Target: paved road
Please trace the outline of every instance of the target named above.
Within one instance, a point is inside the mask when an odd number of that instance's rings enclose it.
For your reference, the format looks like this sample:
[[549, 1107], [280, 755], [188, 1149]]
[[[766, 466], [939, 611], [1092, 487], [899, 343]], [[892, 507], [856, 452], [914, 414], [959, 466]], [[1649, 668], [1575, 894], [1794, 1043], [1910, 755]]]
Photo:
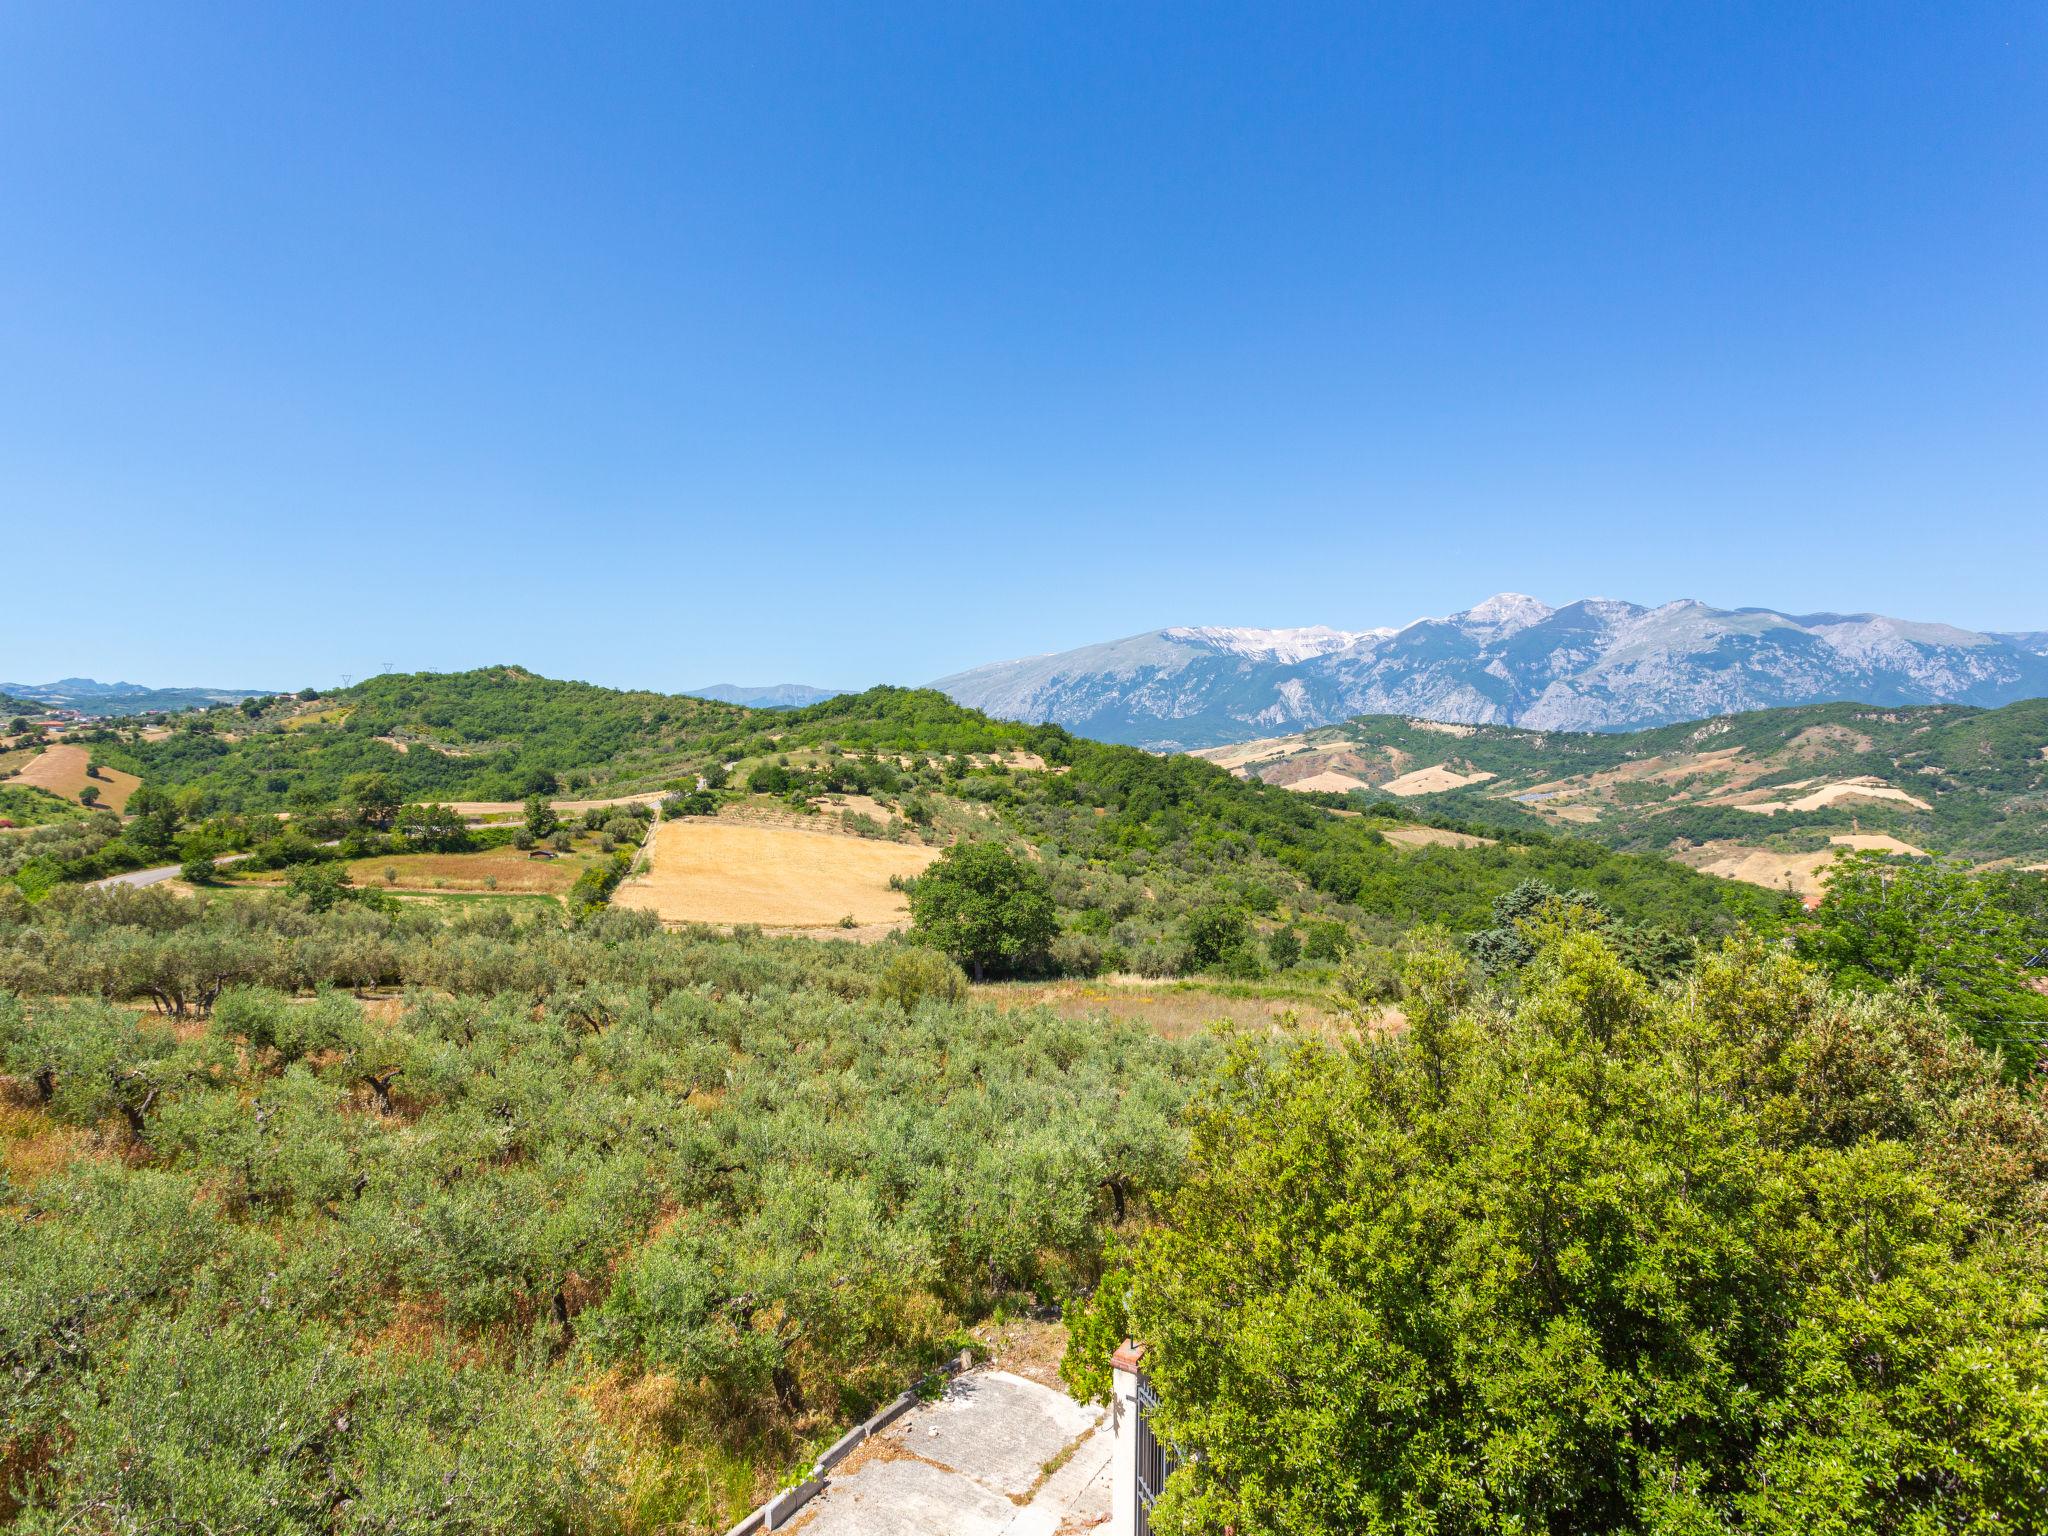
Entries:
[[[136, 887], [147, 887], [179, 876], [181, 866], [175, 864], [155, 868], [126, 872], [91, 882], [92, 886], [102, 888], [120, 885]], [[216, 865], [225, 865], [246, 857], [246, 854], [228, 854], [215, 859]]]

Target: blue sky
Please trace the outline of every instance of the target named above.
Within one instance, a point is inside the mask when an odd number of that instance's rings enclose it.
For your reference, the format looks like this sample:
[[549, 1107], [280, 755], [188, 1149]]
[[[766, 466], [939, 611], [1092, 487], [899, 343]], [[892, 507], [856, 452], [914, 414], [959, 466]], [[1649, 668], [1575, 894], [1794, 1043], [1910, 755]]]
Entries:
[[263, 686], [503, 661], [619, 685], [902, 681], [1173, 623], [1376, 625], [1463, 607], [1496, 590], [1884, 612], [2004, 629], [2048, 623], [2048, 8], [2018, 5], [776, 5], [103, 5], [0, 4], [0, 674]]

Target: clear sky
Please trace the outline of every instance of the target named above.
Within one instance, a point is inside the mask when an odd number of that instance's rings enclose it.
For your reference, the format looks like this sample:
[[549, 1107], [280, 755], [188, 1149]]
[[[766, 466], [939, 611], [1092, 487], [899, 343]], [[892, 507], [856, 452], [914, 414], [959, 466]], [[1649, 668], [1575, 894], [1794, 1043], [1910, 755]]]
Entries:
[[270, 687], [503, 661], [618, 685], [917, 682], [971, 664], [1181, 623], [1370, 626], [1463, 607], [1496, 590], [1881, 612], [1995, 628], [2048, 628], [2048, 6], [1967, 4], [962, 4], [111, 4], [0, 2], [0, 675]]

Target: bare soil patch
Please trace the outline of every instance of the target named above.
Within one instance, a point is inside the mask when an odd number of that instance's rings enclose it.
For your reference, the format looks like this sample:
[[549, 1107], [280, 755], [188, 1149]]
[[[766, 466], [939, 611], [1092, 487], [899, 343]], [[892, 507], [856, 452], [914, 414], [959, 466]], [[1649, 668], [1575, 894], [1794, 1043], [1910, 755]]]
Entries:
[[936, 857], [936, 850], [821, 831], [724, 820], [688, 818], [660, 823], [652, 844], [652, 869], [620, 886], [613, 904], [656, 912], [664, 921], [836, 930], [842, 917], [853, 916], [856, 925], [895, 925], [908, 920], [905, 896], [887, 886], [891, 875], [914, 876]]
[[18, 771], [15, 781], [46, 790], [78, 803], [81, 790], [90, 784], [99, 790], [98, 804], [120, 812], [141, 781], [134, 776], [113, 768], [102, 768], [98, 777], [88, 778], [86, 771], [91, 755], [86, 747], [75, 745], [54, 745], [45, 749]]

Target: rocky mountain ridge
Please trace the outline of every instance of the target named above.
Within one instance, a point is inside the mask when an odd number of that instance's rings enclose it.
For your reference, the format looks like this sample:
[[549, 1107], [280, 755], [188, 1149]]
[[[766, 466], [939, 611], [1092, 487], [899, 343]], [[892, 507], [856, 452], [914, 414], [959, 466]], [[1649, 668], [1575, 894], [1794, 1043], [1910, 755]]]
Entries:
[[1615, 599], [1589, 598], [1555, 608], [1522, 593], [1501, 593], [1459, 613], [1400, 626], [1347, 630], [1316, 626], [1279, 630], [1178, 626], [1074, 650], [976, 667], [932, 684], [962, 703], [1005, 718], [1055, 721], [1081, 734], [1169, 751], [1218, 745], [1328, 724], [1362, 714], [1396, 714], [1434, 721], [1588, 731], [1626, 730], [1749, 710], [1843, 700], [1885, 705], [1952, 703], [1992, 706], [2048, 694], [2048, 648], [2041, 633], [1994, 634], [1873, 614], [1787, 614], [1764, 608], [1717, 609], [1688, 598], [1649, 607]]

